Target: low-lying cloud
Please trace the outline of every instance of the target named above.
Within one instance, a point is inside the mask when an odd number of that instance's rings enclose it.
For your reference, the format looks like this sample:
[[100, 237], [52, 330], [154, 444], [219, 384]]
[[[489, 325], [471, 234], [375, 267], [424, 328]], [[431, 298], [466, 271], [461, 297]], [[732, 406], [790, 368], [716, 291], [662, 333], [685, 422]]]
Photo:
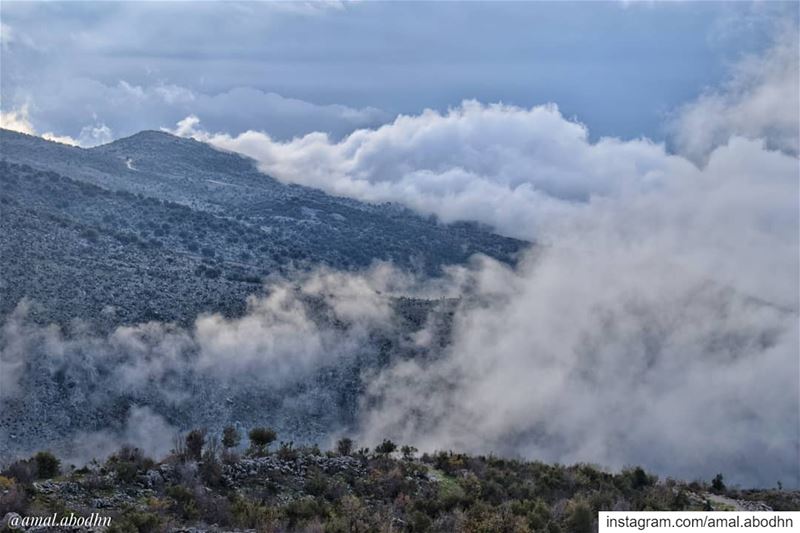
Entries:
[[639, 462], [667, 474], [691, 478], [723, 471], [734, 481], [771, 485], [778, 480], [799, 485], [798, 296], [798, 124], [797, 33], [785, 33], [763, 58], [746, 58], [735, 70], [729, 84], [680, 109], [673, 122], [676, 153], [647, 140], [590, 139], [586, 126], [562, 116], [555, 104], [527, 108], [469, 101], [444, 113], [429, 110], [417, 116], [402, 116], [380, 128], [357, 131], [337, 142], [319, 133], [280, 143], [261, 131], [234, 136], [204, 132], [197, 117], [186, 118], [175, 132], [254, 157], [262, 171], [284, 180], [371, 202], [395, 201], [446, 220], [478, 220], [507, 235], [533, 240], [539, 244], [516, 270], [487, 261], [473, 274], [472, 297], [464, 300], [455, 317], [452, 342], [435, 361], [403, 360], [370, 379], [360, 413], [361, 437], [373, 443], [386, 436], [423, 447], [494, 451], [556, 461], [592, 461], [616, 467]]
[[[90, 325], [77, 322], [66, 328], [38, 324], [29, 318], [35, 302], [22, 300], [0, 329], [0, 408], [3, 430], [0, 434], [0, 457], [4, 458], [48, 446], [71, 458], [90, 458], [91, 454], [106, 455], [124, 443], [162, 454], [178, 431], [199, 426], [217, 430], [227, 423], [236, 423], [246, 430], [256, 424], [274, 424], [285, 440], [319, 440], [325, 431], [339, 431], [351, 421], [360, 389], [359, 372], [375, 369], [395, 357], [423, 353], [424, 349], [414, 343], [415, 328], [401, 327], [395, 295], [430, 295], [440, 298], [458, 290], [457, 276], [449, 276], [449, 282], [420, 280], [381, 263], [357, 274], [320, 269], [283, 278], [270, 278], [263, 291], [250, 297], [245, 314], [230, 319], [219, 314], [203, 314], [188, 329], [160, 321], [120, 327], [107, 335], [93, 334]], [[431, 301], [420, 308], [423, 318], [440, 303]], [[157, 428], [153, 436], [138, 440], [147, 427]]]

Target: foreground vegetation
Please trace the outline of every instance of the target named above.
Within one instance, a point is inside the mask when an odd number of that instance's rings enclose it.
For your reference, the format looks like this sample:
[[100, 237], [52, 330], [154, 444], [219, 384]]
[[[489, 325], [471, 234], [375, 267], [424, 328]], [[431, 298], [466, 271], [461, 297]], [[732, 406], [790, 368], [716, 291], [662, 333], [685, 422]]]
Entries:
[[661, 480], [636, 466], [613, 474], [587, 464], [565, 466], [448, 452], [419, 455], [416, 449], [386, 440], [374, 449], [356, 449], [351, 439], [341, 439], [332, 451], [323, 452], [317, 447], [296, 447], [289, 443], [273, 446], [277, 436], [270, 428], [255, 428], [248, 433], [249, 448], [241, 450], [241, 432], [230, 426], [219, 437], [197, 429], [177, 438], [173, 452], [160, 463], [146, 457], [137, 448], [124, 447], [102, 463], [95, 461], [81, 468], [67, 467], [47, 451], [7, 465], [0, 476], [0, 517], [12, 511], [24, 515], [67, 513], [86, 516], [93, 512], [114, 517], [110, 531], [127, 532], [245, 530], [268, 531], [365, 532], [369, 531], [562, 532], [595, 532], [597, 510], [708, 510], [713, 509], [800, 510], [800, 492], [781, 490], [744, 491], [727, 488], [721, 474], [708, 483]]

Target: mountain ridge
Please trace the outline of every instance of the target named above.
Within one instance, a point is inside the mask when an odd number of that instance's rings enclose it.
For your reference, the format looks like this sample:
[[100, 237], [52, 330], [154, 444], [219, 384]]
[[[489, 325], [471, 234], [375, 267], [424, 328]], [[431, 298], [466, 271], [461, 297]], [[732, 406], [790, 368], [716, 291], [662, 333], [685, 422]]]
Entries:
[[[442, 275], [444, 266], [464, 263], [476, 253], [510, 263], [527, 243], [495, 235], [474, 224], [443, 224], [394, 205], [370, 205], [301, 186], [283, 184], [259, 172], [249, 159], [194, 141], [151, 132], [92, 149], [80, 149], [5, 131], [0, 132], [0, 347], [24, 395], [0, 394], [0, 456], [11, 456], [43, 445], [55, 451], [69, 445], [77, 435], [123, 431], [134, 409], [145, 406], [175, 428], [233, 422], [273, 424], [296, 442], [311, 442], [353, 421], [362, 389], [361, 373], [383, 367], [394, 357], [415, 357], [422, 352], [404, 339], [419, 328], [438, 323], [435, 330], [446, 337], [453, 306], [451, 302], [404, 299], [386, 301], [395, 316], [392, 329], [372, 331], [358, 347], [292, 381], [263, 383], [245, 372], [236, 388], [187, 364], [156, 379], [121, 387], [115, 376], [118, 369], [136, 368], [153, 358], [168, 366], [175, 360], [157, 350], [142, 360], [142, 353], [123, 351], [114, 338], [135, 331], [159, 331], [187, 338], [194, 333], [198, 317], [213, 315], [219, 320], [235, 320], [247, 314], [249, 300], [266, 297], [265, 280], [295, 280], [317, 271], [364, 272], [377, 262], [389, 262], [398, 268], [424, 277]], [[332, 312], [313, 299], [297, 303], [305, 317], [330, 335], [342, 335], [340, 322], [328, 320]], [[191, 349], [183, 355], [189, 360], [198, 355]], [[61, 355], [50, 350], [61, 345]], [[183, 391], [178, 401], [172, 391]]]

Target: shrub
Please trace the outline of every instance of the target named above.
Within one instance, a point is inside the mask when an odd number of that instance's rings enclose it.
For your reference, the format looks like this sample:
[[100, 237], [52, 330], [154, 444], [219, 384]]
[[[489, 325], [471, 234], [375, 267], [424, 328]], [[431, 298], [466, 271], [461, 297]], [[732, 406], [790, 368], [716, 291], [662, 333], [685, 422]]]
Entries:
[[255, 529], [258, 531], [273, 531], [279, 516], [275, 509], [264, 506], [252, 501], [242, 498], [238, 496], [234, 496], [230, 511], [233, 524], [239, 527], [251, 529]]
[[432, 520], [424, 513], [420, 511], [415, 511], [411, 516], [410, 521], [411, 531], [416, 532], [424, 532], [430, 530], [432, 524]]
[[278, 458], [284, 461], [289, 461], [297, 459], [299, 457], [299, 453], [294, 447], [293, 442], [281, 442], [280, 448], [278, 449], [277, 454]]
[[723, 476], [721, 473], [718, 473], [713, 479], [711, 484], [712, 492], [721, 493], [725, 491], [726, 489]]
[[671, 503], [670, 510], [678, 511], [682, 511], [686, 509], [691, 503], [686, 493], [682, 488], [675, 494]]
[[223, 429], [222, 445], [227, 449], [236, 448], [239, 444], [241, 439], [241, 435], [239, 431], [233, 426], [228, 426]]
[[401, 452], [404, 460], [408, 461], [413, 459], [418, 450], [414, 446], [405, 445], [401, 447]]
[[173, 510], [178, 514], [185, 519], [195, 519], [199, 515], [194, 495], [190, 490], [183, 486], [176, 485], [166, 488], [166, 495], [174, 500]]
[[387, 456], [392, 453], [397, 449], [397, 445], [389, 439], [384, 439], [382, 443], [375, 448], [375, 452], [379, 454]]
[[37, 478], [41, 479], [48, 479], [59, 475], [60, 471], [60, 462], [52, 453], [44, 451], [43, 452], [39, 452], [33, 457], [36, 465]]
[[37, 474], [35, 465], [32, 460], [18, 460], [10, 464], [2, 473], [3, 476], [12, 478], [22, 485], [28, 485], [35, 479]]
[[327, 480], [323, 476], [319, 474], [315, 474], [307, 479], [304, 484], [304, 491], [313, 496], [322, 496], [326, 492], [328, 488], [328, 484]]
[[572, 502], [569, 508], [566, 522], [567, 530], [573, 533], [592, 533], [593, 529], [593, 523], [594, 517], [591, 508], [584, 502], [581, 501], [577, 502]]
[[[118, 480], [128, 483], [134, 481], [136, 476], [139, 471], [146, 471], [154, 465], [154, 461], [144, 455], [140, 449], [129, 446], [123, 446], [113, 455], [108, 460], [107, 465], [115, 474]], [[88, 468], [83, 469], [88, 473]]]
[[0, 515], [5, 516], [6, 513], [13, 512], [24, 514], [27, 508], [27, 497], [24, 488], [17, 482], [4, 476], [0, 476]]
[[289, 522], [290, 529], [295, 528], [300, 524], [318, 516], [325, 516], [325, 509], [313, 498], [309, 497], [304, 497], [292, 501], [285, 506], [284, 512]]
[[637, 491], [654, 484], [655, 480], [649, 476], [647, 474], [640, 466], [638, 466], [632, 469], [623, 470], [622, 474], [624, 478], [628, 479], [631, 488]]
[[188, 433], [185, 439], [187, 455], [187, 457], [199, 462], [202, 456], [202, 451], [205, 444], [205, 430], [195, 429]]
[[250, 430], [248, 435], [250, 440], [253, 451], [258, 454], [261, 455], [265, 454], [268, 450], [269, 445], [276, 439], [277, 435], [272, 429], [264, 427], [257, 427]]
[[352, 452], [354, 444], [351, 438], [343, 438], [338, 440], [336, 445], [336, 449], [339, 455], [345, 456], [349, 456]]
[[219, 487], [223, 485], [223, 474], [222, 465], [213, 450], [209, 449], [202, 455], [202, 462], [200, 466], [200, 474], [201, 478], [206, 485], [210, 487]]
[[119, 461], [113, 464], [112, 469], [118, 481], [125, 483], [130, 483], [134, 481], [138, 472], [135, 464], [128, 461]]

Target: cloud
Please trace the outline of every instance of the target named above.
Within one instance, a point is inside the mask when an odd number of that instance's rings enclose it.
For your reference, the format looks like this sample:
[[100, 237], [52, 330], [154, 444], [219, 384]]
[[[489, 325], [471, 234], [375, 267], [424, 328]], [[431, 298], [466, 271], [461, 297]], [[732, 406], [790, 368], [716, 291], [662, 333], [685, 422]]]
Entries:
[[798, 98], [800, 79], [800, 41], [796, 27], [784, 27], [778, 29], [780, 36], [774, 45], [763, 55], [746, 57], [735, 66], [730, 80], [720, 89], [710, 89], [695, 101], [683, 106], [672, 120], [671, 129], [677, 150], [695, 160], [702, 161], [715, 147], [726, 143], [733, 134], [755, 139], [765, 139], [769, 147], [797, 155], [800, 150], [800, 102]]
[[6, 112], [0, 112], [0, 127], [11, 130], [31, 135], [35, 135], [35, 131], [28, 117], [28, 113], [27, 106], [23, 106], [20, 110], [13, 110]]
[[116, 452], [123, 446], [128, 446], [139, 449], [146, 457], [161, 458], [166, 457], [174, 445], [174, 439], [180, 434], [179, 430], [171, 425], [162, 417], [146, 406], [133, 406], [129, 411], [121, 428], [116, 432], [110, 429], [92, 432], [80, 432], [72, 437], [60, 454], [64, 463], [79, 466], [87, 463], [95, 459], [102, 460]]
[[[678, 276], [667, 266], [644, 265], [633, 271], [628, 258], [588, 263], [585, 254], [550, 254], [539, 264], [507, 286], [505, 305], [489, 302], [458, 314], [453, 343], [444, 360], [431, 363], [406, 360], [371, 381], [360, 426], [362, 439], [372, 443], [388, 437], [428, 450], [456, 449], [565, 462], [587, 461], [615, 468], [639, 463], [664, 475], [708, 478], [720, 470], [735, 483], [771, 485], [778, 479], [797, 485], [797, 315], [755, 305], [691, 277]], [[499, 280], [483, 272], [490, 283]], [[655, 281], [655, 273], [668, 281]]]
[[[358, 130], [336, 142], [321, 132], [282, 142], [254, 130], [237, 136], [206, 131], [195, 116], [182, 121], [174, 132], [252, 156], [264, 172], [281, 179], [372, 202], [395, 201], [446, 220], [478, 220], [507, 235], [536, 240], [537, 244], [516, 270], [487, 260], [461, 274], [462, 301], [455, 315], [452, 337], [439, 358], [401, 360], [366, 379], [357, 437], [372, 444], [387, 436], [428, 449], [450, 448], [509, 454], [553, 461], [588, 461], [616, 467], [638, 462], [665, 474], [691, 478], [723, 472], [736, 483], [771, 485], [777, 480], [800, 486], [798, 450], [798, 322], [800, 279], [798, 159], [789, 134], [799, 94], [796, 83], [788, 84], [776, 56], [780, 43], [760, 61], [750, 58], [738, 66], [731, 86], [715, 95], [732, 114], [709, 142], [688, 145], [691, 159], [645, 139], [591, 141], [586, 126], [563, 117], [555, 105], [524, 107], [468, 101], [443, 113], [430, 110], [376, 128]], [[754, 123], [743, 118], [760, 106], [768, 112]], [[711, 92], [684, 109], [706, 109]], [[415, 336], [424, 345], [424, 330]]]
[[[125, 442], [142, 448], [149, 440], [135, 442], [145, 431], [135, 431], [121, 422], [136, 417], [136, 408], [146, 408], [158, 419], [144, 418], [161, 429], [149, 447], [155, 449], [176, 432], [163, 430], [167, 425], [182, 430], [198, 426], [220, 429], [226, 423], [274, 425], [286, 438], [300, 441], [320, 438], [323, 430], [336, 431], [346, 424], [359, 389], [359, 370], [379, 364], [382, 343], [409, 344], [407, 350], [415, 350], [397, 325], [393, 295], [410, 293], [413, 278], [385, 264], [379, 264], [357, 274], [322, 269], [285, 279], [271, 278], [263, 293], [251, 297], [244, 315], [230, 319], [218, 314], [200, 315], [191, 327], [183, 328], [170, 323], [153, 322], [120, 327], [105, 337], [92, 334], [89, 326], [78, 323], [68, 329], [39, 325], [28, 318], [34, 303], [23, 300], [4, 323], [0, 332], [0, 404], [6, 431], [0, 433], [0, 453], [4, 456], [31, 452], [46, 446], [67, 456], [86, 459], [93, 454], [107, 453]], [[38, 430], [44, 423], [51, 430], [45, 435]], [[298, 420], [306, 420], [305, 429], [297, 429]]]
[[473, 101], [467, 101], [445, 113], [429, 110], [417, 116], [399, 116], [393, 122], [373, 130], [358, 130], [336, 143], [323, 133], [314, 133], [286, 142], [274, 141], [267, 133], [250, 131], [234, 137], [226, 134], [211, 134], [200, 128], [197, 117], [187, 117], [173, 132], [252, 156], [264, 172], [287, 182], [299, 183], [370, 202], [395, 201], [425, 213], [438, 215], [443, 221], [476, 220], [493, 226], [504, 235], [534, 239], [540, 224], [577, 204], [626, 189], [658, 186], [660, 177], [674, 168], [691, 166], [686, 160], [666, 154], [662, 146], [643, 139], [625, 142], [608, 138], [591, 144], [585, 125], [565, 119], [554, 104], [527, 109], [501, 104], [486, 105]]
[[[685, 100], [695, 89], [718, 82], [720, 60], [761, 46], [770, 26], [745, 3], [695, 6], [660, 3], [645, 9], [622, 9], [612, 2], [581, 8], [543, 3], [510, 3], [499, 8], [480, 3], [408, 5], [393, 3], [345, 3], [342, 9], [328, 9], [326, 4], [273, 3], [221, 4], [206, 2], [191, 9], [184, 3], [141, 2], [137, 3], [103, 2], [64, 10], [57, 4], [6, 4], [2, 22], [13, 27], [15, 41], [3, 54], [3, 101], [13, 108], [28, 98], [39, 106], [33, 122], [42, 131], [55, 131], [76, 137], [92, 111], [119, 136], [170, 125], [190, 114], [198, 115], [209, 130], [237, 134], [249, 129], [266, 131], [275, 138], [284, 140], [313, 131], [327, 131], [337, 139], [359, 127], [374, 127], [401, 113], [416, 113], [427, 105], [441, 110], [471, 97], [485, 102], [504, 101], [525, 107], [556, 100], [567, 117], [576, 114], [591, 123], [594, 135], [661, 135], [662, 113]], [[336, 102], [355, 109], [371, 107], [389, 111], [378, 123], [330, 124], [260, 112], [254, 100], [230, 102], [223, 112], [198, 106], [163, 107], [156, 101], [126, 114], [126, 106], [109, 105], [101, 86], [116, 90], [120, 80], [141, 88], [177, 86], [212, 97], [241, 89], [278, 94], [323, 106]], [[709, 46], [708, 33], [725, 16], [741, 22], [728, 30], [730, 39]], [[775, 17], [796, 17], [797, 6], [784, 4]], [[27, 34], [38, 45], [35, 49], [20, 43]], [[387, 24], [393, 35], [408, 37], [386, 39]], [[179, 29], [173, 21], [186, 21]]]
[[15, 40], [15, 36], [12, 27], [4, 23], [0, 23], [0, 47], [4, 50], [8, 48]]
[[[72, 135], [72, 143], [87, 147], [109, 142], [115, 138], [136, 133], [144, 129], [153, 129], [156, 124], [168, 124], [190, 115], [202, 116], [204, 123], [216, 127], [224, 127], [234, 131], [243, 131], [256, 125], [267, 125], [277, 138], [288, 139], [309, 131], [326, 131], [334, 138], [338, 138], [358, 128], [381, 124], [388, 118], [383, 111], [371, 107], [355, 108], [342, 105], [321, 105], [247, 87], [236, 87], [219, 93], [209, 94], [178, 85], [160, 82], [149, 85], [138, 85], [122, 80], [110, 85], [83, 78], [66, 80], [56, 98], [51, 94], [41, 94], [35, 91], [25, 96], [26, 103], [15, 110], [3, 121], [18, 125], [23, 118], [28, 132], [56, 126]], [[70, 137], [64, 136], [58, 138], [49, 132], [49, 138], [63, 142]]]
[[39, 136], [48, 140], [74, 146], [90, 147], [109, 142], [113, 139], [112, 132], [108, 126], [98, 122], [95, 115], [95, 124], [83, 126], [77, 139], [66, 135], [57, 135], [52, 132], [38, 133], [31, 122], [28, 103], [19, 108], [6, 112], [0, 111], [0, 127], [30, 135]]

